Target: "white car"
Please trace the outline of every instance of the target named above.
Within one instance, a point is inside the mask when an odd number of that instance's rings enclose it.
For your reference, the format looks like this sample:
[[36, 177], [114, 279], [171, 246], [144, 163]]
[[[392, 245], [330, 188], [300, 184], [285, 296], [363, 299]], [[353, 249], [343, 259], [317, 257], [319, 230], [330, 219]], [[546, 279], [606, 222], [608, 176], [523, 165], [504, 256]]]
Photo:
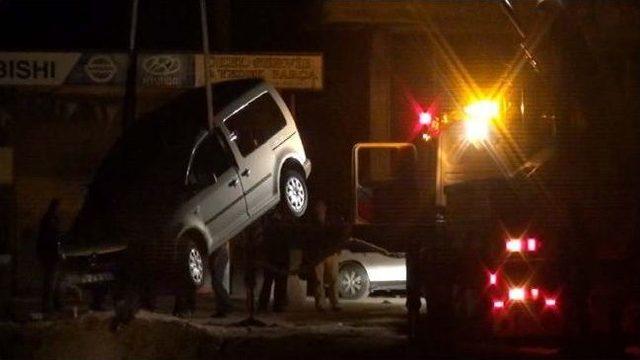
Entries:
[[406, 290], [406, 261], [403, 254], [387, 253], [384, 251], [379, 251], [373, 246], [368, 246], [365, 244], [359, 244], [342, 250], [339, 255], [339, 274], [338, 278], [339, 294], [341, 298], [351, 300], [359, 299], [364, 297], [375, 291], [402, 291]]

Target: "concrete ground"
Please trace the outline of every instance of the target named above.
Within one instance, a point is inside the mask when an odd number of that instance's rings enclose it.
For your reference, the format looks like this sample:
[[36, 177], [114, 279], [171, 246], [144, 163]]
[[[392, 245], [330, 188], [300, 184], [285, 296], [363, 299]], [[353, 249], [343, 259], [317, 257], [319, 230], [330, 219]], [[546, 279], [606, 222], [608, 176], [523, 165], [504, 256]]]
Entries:
[[[114, 333], [108, 329], [114, 312], [88, 312], [84, 306], [79, 306], [74, 318], [73, 306], [55, 319], [20, 322], [0, 322], [0, 359], [197, 359], [230, 358], [238, 359], [285, 358], [323, 359], [330, 358], [439, 358], [446, 357], [471, 358], [567, 358], [556, 346], [531, 343], [490, 340], [482, 342], [458, 341], [446, 353], [421, 341], [411, 344], [407, 338], [404, 297], [372, 297], [356, 302], [342, 301], [342, 312], [327, 311], [320, 313], [315, 310], [312, 298], [307, 298], [301, 307], [282, 313], [260, 313], [255, 317], [262, 322], [263, 326], [244, 326], [241, 322], [247, 318], [242, 299], [235, 298], [236, 311], [225, 318], [213, 318], [209, 316], [214, 312], [213, 297], [205, 294], [198, 298], [198, 310], [191, 319], [182, 319], [171, 316], [172, 301], [168, 298], [160, 298], [158, 313], [140, 311], [134, 321]], [[624, 358], [637, 358], [640, 353], [637, 348], [628, 348]], [[582, 358], [603, 358], [594, 353], [585, 353]]]

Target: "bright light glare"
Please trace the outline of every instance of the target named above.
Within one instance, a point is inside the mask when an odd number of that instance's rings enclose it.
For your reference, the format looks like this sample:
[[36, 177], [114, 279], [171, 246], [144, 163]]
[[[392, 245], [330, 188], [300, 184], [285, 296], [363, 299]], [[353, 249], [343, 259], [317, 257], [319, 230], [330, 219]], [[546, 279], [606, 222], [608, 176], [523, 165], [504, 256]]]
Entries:
[[529, 238], [527, 241], [527, 250], [533, 252], [537, 250], [537, 240], [534, 238]]
[[465, 136], [468, 141], [473, 143], [476, 142], [487, 140], [489, 133], [489, 119], [475, 119], [471, 118], [466, 120], [465, 121]]
[[523, 301], [525, 298], [525, 292], [523, 288], [513, 288], [509, 290], [509, 299], [515, 301]]
[[422, 125], [427, 125], [431, 124], [432, 120], [432, 115], [428, 112], [421, 112], [419, 116], [419, 123]]
[[489, 281], [491, 285], [496, 285], [497, 283], [497, 274], [490, 274]]
[[520, 239], [511, 239], [507, 241], [506, 246], [507, 251], [512, 252], [520, 252], [522, 249], [522, 243]]
[[488, 140], [490, 123], [493, 118], [498, 117], [499, 109], [497, 102], [486, 100], [475, 102], [467, 106], [465, 109], [466, 118], [464, 122], [466, 139], [470, 142], [476, 142]]
[[492, 119], [498, 116], [499, 108], [497, 102], [488, 100], [483, 100], [472, 103], [465, 108], [465, 112], [469, 118], [475, 118]]
[[494, 301], [493, 306], [497, 309], [504, 308], [504, 301]]
[[556, 305], [556, 300], [554, 299], [545, 299], [545, 305], [551, 307], [555, 307]]

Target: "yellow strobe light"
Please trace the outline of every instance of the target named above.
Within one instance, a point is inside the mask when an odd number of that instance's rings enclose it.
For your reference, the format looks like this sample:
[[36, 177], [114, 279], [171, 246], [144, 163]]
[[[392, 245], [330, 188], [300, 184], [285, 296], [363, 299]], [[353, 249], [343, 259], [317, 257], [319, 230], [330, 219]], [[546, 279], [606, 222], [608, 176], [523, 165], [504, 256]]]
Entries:
[[497, 117], [499, 113], [499, 107], [497, 102], [488, 100], [483, 100], [481, 101], [473, 102], [464, 109], [466, 116], [464, 120], [465, 134], [467, 141], [474, 143], [487, 140], [489, 135], [490, 124], [491, 120]]

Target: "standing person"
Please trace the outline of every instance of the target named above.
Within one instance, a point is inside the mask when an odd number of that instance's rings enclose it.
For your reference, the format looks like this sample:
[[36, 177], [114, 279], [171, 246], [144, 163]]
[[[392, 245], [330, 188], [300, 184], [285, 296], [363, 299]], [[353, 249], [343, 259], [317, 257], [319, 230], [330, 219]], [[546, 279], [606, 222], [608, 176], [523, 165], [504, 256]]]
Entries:
[[268, 305], [270, 300], [272, 288], [274, 288], [274, 297], [273, 312], [283, 312], [287, 304], [287, 285], [289, 265], [289, 243], [283, 228], [284, 216], [278, 211], [271, 218], [265, 229], [263, 246], [266, 264], [263, 267], [263, 282], [258, 303], [258, 310], [263, 312], [268, 310]]
[[[313, 273], [315, 284], [315, 289], [314, 293], [316, 310], [320, 311], [324, 311], [325, 294], [325, 286], [327, 289], [330, 304], [333, 310], [340, 311], [337, 294], [338, 264], [338, 255], [336, 251], [326, 250], [329, 246], [332, 239], [328, 239], [329, 233], [327, 226], [327, 207], [323, 200], [318, 200], [313, 209], [313, 219], [314, 231], [316, 234], [316, 243], [312, 245], [317, 247], [320, 260], [315, 267]], [[327, 251], [331, 252], [325, 257]]]
[[229, 261], [229, 255], [228, 242], [212, 253], [210, 260], [211, 283], [215, 298], [216, 312], [211, 316], [216, 317], [225, 317], [228, 313], [232, 311], [232, 304], [227, 290], [224, 284], [224, 277]]
[[58, 213], [60, 203], [60, 199], [54, 198], [50, 203], [47, 210], [40, 221], [38, 238], [37, 239], [37, 257], [42, 266], [43, 272], [42, 309], [42, 313], [50, 313], [55, 310], [57, 311], [61, 309], [61, 304], [57, 290], [59, 275], [59, 271], [58, 264], [59, 260], [58, 253], [58, 244], [60, 233], [60, 221]]

